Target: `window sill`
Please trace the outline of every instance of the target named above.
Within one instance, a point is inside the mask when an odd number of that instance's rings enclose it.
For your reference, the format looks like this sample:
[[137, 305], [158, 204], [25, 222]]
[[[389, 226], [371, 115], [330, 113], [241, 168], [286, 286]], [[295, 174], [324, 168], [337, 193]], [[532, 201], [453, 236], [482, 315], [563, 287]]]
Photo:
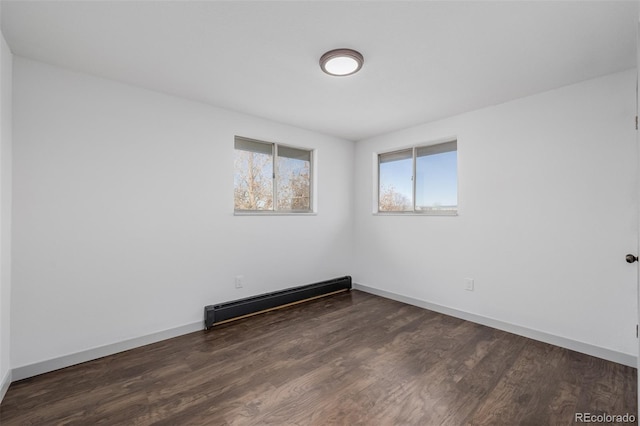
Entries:
[[449, 216], [454, 217], [458, 216], [458, 211], [442, 211], [440, 212], [373, 212], [373, 216]]
[[269, 211], [234, 211], [234, 216], [317, 216], [317, 212], [299, 212]]

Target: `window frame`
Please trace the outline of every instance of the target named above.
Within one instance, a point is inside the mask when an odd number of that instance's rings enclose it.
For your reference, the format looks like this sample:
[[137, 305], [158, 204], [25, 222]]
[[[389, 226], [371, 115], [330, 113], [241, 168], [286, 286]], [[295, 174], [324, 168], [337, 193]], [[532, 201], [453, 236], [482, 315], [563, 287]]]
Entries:
[[[451, 137], [427, 143], [400, 148], [388, 151], [383, 151], [374, 153], [374, 161], [376, 177], [375, 181], [376, 185], [374, 191], [374, 206], [373, 215], [391, 216], [395, 215], [406, 216], [414, 215], [421, 216], [457, 216], [459, 211], [459, 189], [458, 156], [458, 141], [457, 137]], [[455, 209], [447, 210], [440, 210], [436, 209], [428, 210], [422, 210], [416, 209], [417, 181], [416, 177], [417, 173], [417, 151], [424, 148], [435, 147], [449, 144], [454, 144], [455, 150], [447, 150], [439, 153], [449, 152], [456, 152], [456, 204]], [[381, 193], [380, 188], [380, 173], [381, 157], [391, 154], [399, 154], [406, 151], [411, 151], [412, 167], [412, 174], [411, 178], [412, 190], [412, 210], [384, 211], [380, 210], [380, 199]], [[433, 155], [439, 152], [428, 154]]]
[[[268, 141], [237, 135], [234, 136], [234, 156], [237, 149], [235, 144], [239, 141], [246, 141], [252, 143], [266, 145], [271, 147], [271, 162], [272, 168], [271, 187], [273, 192], [272, 199], [273, 208], [268, 210], [246, 209], [235, 209], [235, 197], [233, 201], [234, 215], [238, 216], [265, 215], [279, 216], [288, 215], [304, 216], [305, 215], [316, 215], [315, 190], [315, 184], [316, 180], [315, 171], [315, 153], [316, 149]], [[295, 150], [304, 151], [309, 153], [309, 209], [278, 209], [278, 151], [278, 147], [288, 148]], [[234, 179], [234, 191], [235, 189], [235, 177]]]

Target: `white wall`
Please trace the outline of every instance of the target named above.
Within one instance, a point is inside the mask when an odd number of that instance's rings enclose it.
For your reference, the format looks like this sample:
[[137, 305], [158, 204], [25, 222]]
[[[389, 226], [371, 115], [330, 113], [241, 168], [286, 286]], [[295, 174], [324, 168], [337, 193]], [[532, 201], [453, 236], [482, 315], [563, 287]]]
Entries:
[[[624, 255], [638, 251], [637, 213], [638, 209], [637, 158], [634, 126], [635, 106], [635, 70], [631, 70], [356, 143], [355, 283], [399, 295], [629, 355], [636, 356], [636, 266], [625, 263]], [[380, 216], [372, 215], [374, 153], [448, 137], [457, 135], [459, 166], [459, 217]], [[475, 292], [464, 291], [464, 278], [475, 278]]]
[[[65, 70], [15, 56], [14, 61], [14, 275], [12, 301], [12, 368], [16, 368], [192, 323], [200, 327], [206, 305], [349, 274], [352, 263], [352, 199], [354, 144], [300, 129]], [[318, 173], [318, 215], [302, 217], [242, 217], [233, 215], [233, 140], [238, 135], [317, 149]], [[245, 275], [244, 289], [234, 289], [234, 276]]]
[[12, 164], [12, 54], [2, 35], [0, 35], [0, 401], [1, 401], [11, 381], [10, 348], [10, 310], [11, 288], [11, 256]]
[[[621, 73], [364, 141], [354, 144], [327, 136], [15, 57], [13, 80], [13, 278], [11, 300], [11, 368], [16, 369], [186, 325], [201, 324], [204, 305], [347, 274], [360, 284], [614, 351], [636, 356], [636, 267], [625, 263], [624, 254], [637, 252], [637, 190], [635, 133], [633, 129], [635, 71]], [[294, 217], [233, 217], [233, 135], [238, 135], [318, 149], [319, 215]], [[460, 176], [460, 215], [456, 217], [378, 216], [372, 215], [374, 153], [451, 136], [458, 137]], [[466, 277], [476, 279], [476, 292], [462, 290]], [[245, 289], [234, 289], [234, 275], [245, 275]]]

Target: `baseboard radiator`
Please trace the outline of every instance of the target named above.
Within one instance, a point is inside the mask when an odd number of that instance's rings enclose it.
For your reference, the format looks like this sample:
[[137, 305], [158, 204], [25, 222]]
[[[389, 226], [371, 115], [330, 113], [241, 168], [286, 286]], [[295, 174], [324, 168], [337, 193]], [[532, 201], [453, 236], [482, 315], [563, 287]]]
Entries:
[[352, 281], [350, 276], [341, 277], [317, 283], [296, 287], [237, 300], [219, 304], [205, 306], [204, 310], [205, 324], [205, 328], [209, 329], [214, 326], [249, 316], [277, 309], [345, 291], [349, 291], [352, 287]]

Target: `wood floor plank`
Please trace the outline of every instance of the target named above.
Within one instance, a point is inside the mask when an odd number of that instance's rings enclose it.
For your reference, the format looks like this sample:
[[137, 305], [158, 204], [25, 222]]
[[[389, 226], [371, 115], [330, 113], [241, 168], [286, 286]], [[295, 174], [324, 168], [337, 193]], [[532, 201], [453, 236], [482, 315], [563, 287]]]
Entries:
[[355, 290], [214, 327], [211, 331], [193, 333], [17, 382], [11, 385], [0, 407], [1, 425], [179, 425], [468, 425], [572, 425], [576, 412], [618, 414], [637, 413], [636, 369], [627, 367]]
[[549, 424], [549, 411], [547, 407], [553, 394], [557, 390], [557, 386], [550, 387], [549, 385], [557, 374], [557, 362], [562, 353], [563, 349], [537, 342], [528, 341], [516, 360], [508, 370], [502, 375], [502, 379], [487, 397], [472, 419], [472, 424], [485, 425], [495, 425], [500, 418], [511, 418], [518, 424], [527, 424], [534, 425]]

